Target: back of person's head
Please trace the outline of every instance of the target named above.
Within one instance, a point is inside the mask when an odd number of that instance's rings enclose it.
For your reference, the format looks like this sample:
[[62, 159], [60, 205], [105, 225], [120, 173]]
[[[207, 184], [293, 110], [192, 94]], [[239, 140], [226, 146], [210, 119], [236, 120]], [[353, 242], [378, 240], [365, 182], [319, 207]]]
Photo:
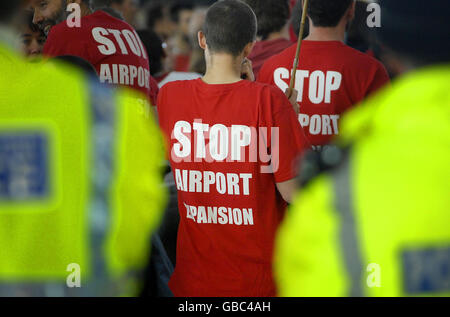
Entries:
[[411, 63], [413, 67], [450, 62], [450, 21], [448, 17], [448, 12], [450, 12], [450, 1], [429, 1], [425, 2], [422, 0], [384, 0], [380, 2], [381, 12], [381, 27], [376, 28], [376, 35], [382, 46], [386, 47], [401, 59]]
[[354, 1], [355, 0], [309, 0], [308, 7], [308, 15], [312, 21], [313, 25], [317, 27], [336, 27], [339, 23], [343, 17], [346, 12]]
[[237, 56], [241, 53], [248, 44], [255, 41], [257, 30], [257, 22], [255, 14], [248, 5], [238, 0], [221, 0], [212, 5], [208, 10], [203, 27], [203, 33], [205, 34], [207, 47], [211, 53], [228, 53]]
[[255, 14], [257, 18], [258, 28], [257, 35], [264, 40], [272, 33], [281, 31], [286, 25], [290, 17], [290, 12], [288, 0], [242, 0], [246, 3], [251, 7]]
[[0, 24], [5, 24], [11, 21], [17, 10], [20, 6], [20, 1], [0, 1]]
[[[295, 35], [298, 35], [300, 30], [301, 25], [301, 21], [303, 10], [303, 2], [300, 0], [298, 0], [292, 10], [291, 22]], [[304, 28], [303, 38], [307, 37], [309, 34], [309, 19], [310, 18], [306, 17]]]
[[138, 30], [137, 32], [142, 42], [148, 53], [149, 58], [150, 70], [151, 75], [154, 76], [162, 72], [163, 70], [163, 60], [166, 56], [163, 46], [163, 42], [160, 38], [154, 31], [150, 30]]

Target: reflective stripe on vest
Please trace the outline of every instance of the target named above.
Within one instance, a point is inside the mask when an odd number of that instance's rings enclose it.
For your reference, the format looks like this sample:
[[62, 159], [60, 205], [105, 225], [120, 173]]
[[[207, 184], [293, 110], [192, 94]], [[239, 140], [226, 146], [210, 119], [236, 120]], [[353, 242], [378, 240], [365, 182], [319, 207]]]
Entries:
[[363, 268], [361, 257], [360, 248], [355, 220], [355, 211], [352, 197], [353, 189], [351, 182], [350, 154], [342, 162], [342, 163], [332, 174], [334, 189], [335, 205], [335, 209], [339, 214], [341, 220], [340, 239], [341, 248], [344, 262], [350, 281], [350, 287], [348, 296], [357, 297], [363, 296], [362, 284]]
[[104, 248], [108, 231], [111, 227], [110, 210], [110, 200], [109, 193], [114, 171], [114, 156], [115, 122], [116, 110], [113, 90], [104, 88], [94, 79], [92, 79], [89, 86], [91, 115], [92, 121], [91, 141], [92, 164], [91, 182], [92, 186], [91, 193], [91, 200], [89, 212], [91, 269], [91, 274], [87, 285], [81, 288], [83, 295], [93, 296], [104, 295], [112, 295], [114, 291], [110, 284], [110, 280], [105, 259], [105, 252]]

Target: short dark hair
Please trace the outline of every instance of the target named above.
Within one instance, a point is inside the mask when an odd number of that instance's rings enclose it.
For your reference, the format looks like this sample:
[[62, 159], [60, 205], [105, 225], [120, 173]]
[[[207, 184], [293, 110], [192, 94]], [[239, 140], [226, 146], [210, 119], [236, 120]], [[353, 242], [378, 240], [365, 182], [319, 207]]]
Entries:
[[347, 10], [350, 6], [354, 0], [309, 0], [308, 11], [308, 15], [312, 21], [314, 26], [321, 27], [333, 27], [337, 26], [339, 22], [342, 18]]
[[12, 17], [11, 17], [19, 7], [20, 5], [20, 1], [0, 1], [0, 22], [5, 22], [9, 21]]
[[208, 10], [203, 27], [203, 31], [206, 37], [207, 45], [211, 52], [222, 52], [231, 54], [235, 56], [239, 55], [244, 49], [247, 44], [256, 40], [257, 22], [255, 14], [249, 6], [241, 1], [237, 0], [220, 0], [211, 6]]
[[[291, 24], [295, 35], [298, 35], [301, 27], [301, 21], [303, 10], [303, 4], [301, 0], [298, 0], [292, 10], [292, 15], [291, 20], [292, 18]], [[309, 18], [307, 17], [306, 16], [304, 28], [303, 39], [307, 37], [309, 34]]]
[[257, 29], [258, 27], [257, 35], [261, 37], [264, 41], [272, 32], [280, 32], [287, 23], [290, 17], [290, 10], [288, 0], [242, 0], [251, 7], [255, 14], [257, 18]]

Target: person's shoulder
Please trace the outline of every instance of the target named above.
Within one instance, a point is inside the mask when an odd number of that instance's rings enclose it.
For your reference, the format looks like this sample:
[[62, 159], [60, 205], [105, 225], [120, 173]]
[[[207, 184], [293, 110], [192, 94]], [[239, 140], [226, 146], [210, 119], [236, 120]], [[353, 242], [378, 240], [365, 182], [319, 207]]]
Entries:
[[189, 79], [185, 80], [177, 80], [171, 81], [165, 84], [162, 88], [168, 89], [172, 89], [181, 88], [188, 86], [191, 86], [197, 82], [197, 79], [191, 80], [193, 79]]
[[277, 86], [269, 83], [264, 82], [254, 81], [255, 82], [251, 82], [248, 84], [252, 87], [249, 88], [253, 90], [251, 91], [258, 91], [269, 94], [276, 95], [283, 94], [282, 90]]
[[353, 64], [358, 67], [362, 64], [363, 64], [374, 67], [383, 67], [382, 63], [379, 61], [374, 57], [366, 53], [360, 51], [349, 46], [343, 43], [342, 48], [342, 49], [345, 55], [348, 59], [348, 60], [353, 62], [350, 64]]
[[60, 23], [52, 27], [48, 36], [47, 40], [51, 40], [52, 38], [56, 38], [60, 41], [74, 41], [75, 37], [77, 40], [86, 38], [87, 26], [86, 20], [84, 16], [81, 21], [79, 26], [75, 25], [71, 25], [67, 20]]
[[256, 81], [250, 83], [250, 87], [252, 90], [253, 91], [259, 91], [264, 93], [267, 94], [278, 96], [283, 93], [278, 87], [267, 83], [256, 82]]
[[86, 21], [94, 25], [99, 26], [103, 24], [108, 26], [109, 27], [117, 27], [121, 29], [127, 29], [134, 30], [134, 28], [125, 21], [121, 19], [117, 18], [102, 10], [98, 10], [93, 13], [87, 16], [86, 17]]
[[270, 58], [267, 60], [275, 60], [283, 58], [290, 57], [296, 53], [297, 44], [293, 44], [284, 49], [280, 52], [279, 53], [274, 55]]
[[273, 65], [278, 65], [283, 62], [288, 61], [292, 62], [293, 58], [295, 57], [296, 45], [297, 44], [292, 44], [292, 45], [281, 51], [281, 52], [270, 57], [265, 61], [263, 67], [267, 67]]
[[159, 83], [159, 87], [163, 87], [164, 86], [168, 83], [176, 81], [181, 81], [197, 79], [201, 77], [201, 75], [196, 73], [184, 72], [180, 72], [172, 71], [163, 78]]
[[250, 95], [255, 96], [262, 93], [269, 93], [272, 89], [277, 87], [275, 87], [270, 85], [271, 84], [255, 81], [245, 80], [241, 80], [238, 84], [234, 89], [239, 92], [244, 91], [249, 93]]
[[259, 72], [257, 80], [264, 82], [269, 82], [272, 77], [272, 72], [276, 69], [280, 67], [290, 67], [294, 58], [295, 58], [296, 47], [295, 43], [279, 53], [272, 56], [267, 59], [263, 64]]
[[267, 83], [255, 82], [249, 82], [249, 85], [245, 89], [255, 96], [258, 95], [258, 98], [262, 101], [260, 104], [263, 108], [269, 106], [273, 108], [276, 108], [283, 105], [283, 102], [288, 100], [285, 94], [281, 89], [276, 86]]
[[197, 84], [198, 79], [197, 79], [189, 80], [179, 80], [171, 81], [166, 83], [161, 87], [160, 88], [159, 94], [163, 94], [167, 92], [177, 91], [186, 89], [190, 89], [195, 85]]

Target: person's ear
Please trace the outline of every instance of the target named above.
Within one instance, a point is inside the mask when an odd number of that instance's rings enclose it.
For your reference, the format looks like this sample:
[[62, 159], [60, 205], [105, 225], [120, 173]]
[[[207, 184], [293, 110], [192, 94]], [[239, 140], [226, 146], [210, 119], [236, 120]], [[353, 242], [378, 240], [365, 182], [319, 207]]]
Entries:
[[199, 31], [198, 34], [198, 42], [200, 47], [204, 50], [205, 50], [207, 46], [205, 34], [201, 31]]
[[251, 53], [256, 42], [253, 41], [253, 42], [248, 43], [245, 47], [243, 51], [243, 57], [247, 57]]

